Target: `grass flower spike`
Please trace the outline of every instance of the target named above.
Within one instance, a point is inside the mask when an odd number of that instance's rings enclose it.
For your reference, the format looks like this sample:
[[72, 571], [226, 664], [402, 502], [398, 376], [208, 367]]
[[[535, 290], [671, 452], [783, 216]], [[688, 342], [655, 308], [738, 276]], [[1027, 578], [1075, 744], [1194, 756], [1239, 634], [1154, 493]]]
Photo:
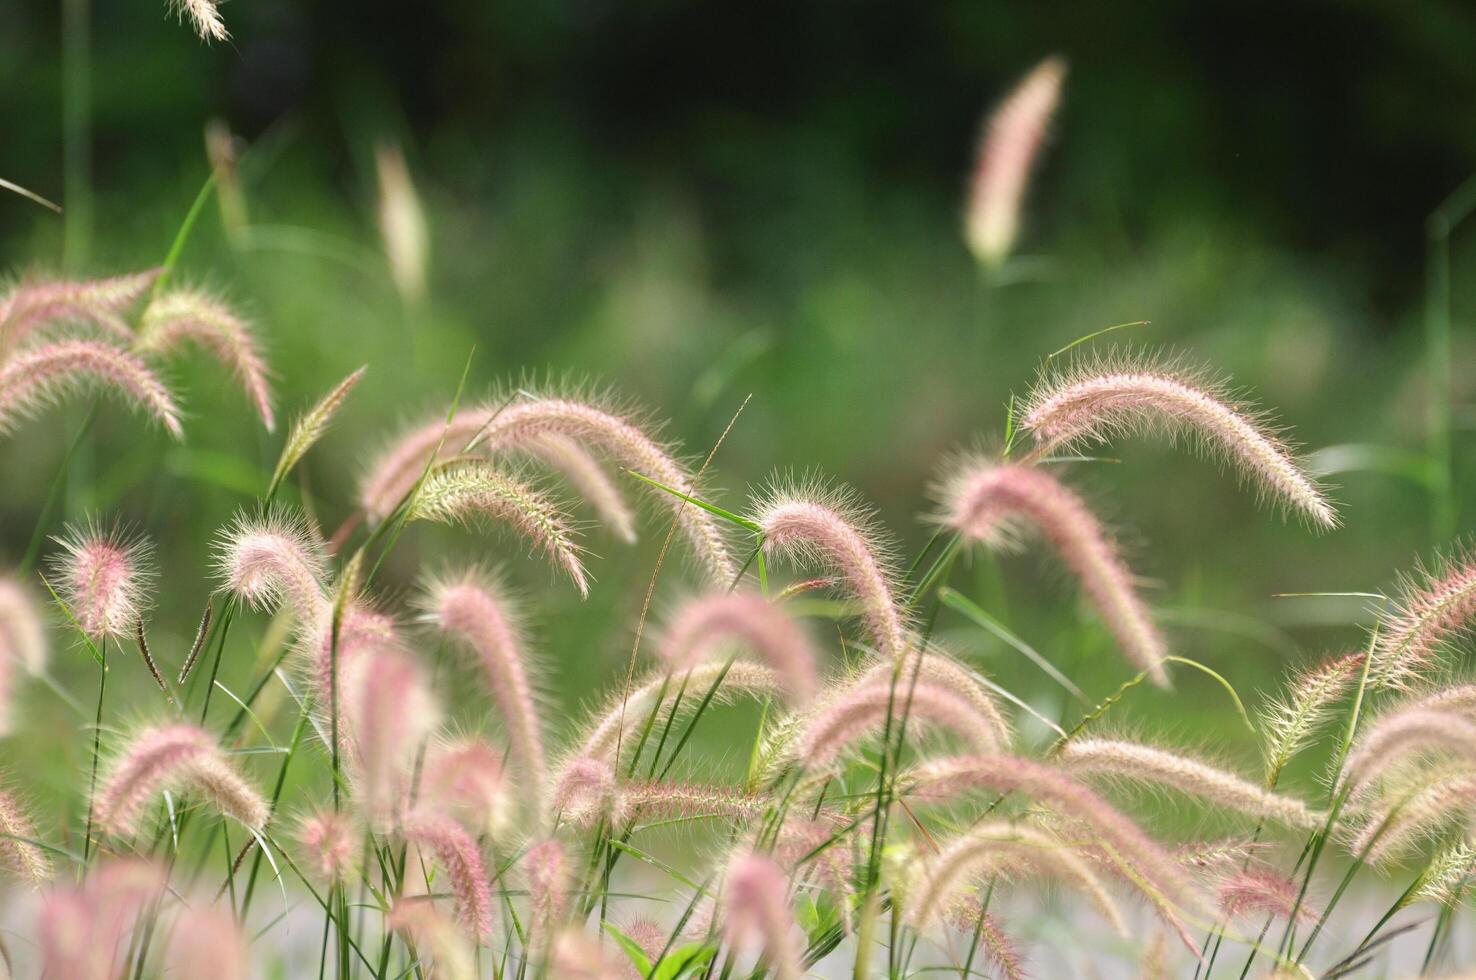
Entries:
[[1117, 547], [1079, 496], [1043, 470], [1025, 465], [994, 465], [983, 460], [963, 464], [943, 488], [944, 522], [970, 540], [979, 540], [995, 548], [1009, 543], [1014, 529], [1022, 521], [1039, 528], [1070, 568], [1129, 661], [1161, 687], [1169, 684], [1162, 662], [1167, 646], [1136, 590], [1136, 579], [1119, 555]]
[[39, 888], [51, 878], [51, 862], [45, 850], [31, 842], [38, 839], [34, 823], [21, 802], [13, 793], [0, 788], [0, 866], [31, 886]]
[[1008, 256], [1017, 236], [1019, 217], [1029, 178], [1060, 97], [1067, 70], [1064, 59], [1052, 56], [1035, 67], [1012, 91], [989, 118], [980, 142], [967, 205], [965, 229], [967, 243], [977, 261], [986, 266], [996, 266]]
[[180, 410], [169, 390], [150, 368], [134, 355], [105, 343], [87, 340], [62, 340], [21, 352], [0, 365], [0, 433], [13, 428], [17, 422], [56, 402], [72, 391], [92, 384], [113, 393], [160, 424], [176, 439], [184, 438]]
[[347, 813], [321, 810], [303, 817], [297, 826], [296, 839], [309, 858], [309, 866], [323, 881], [336, 882], [345, 880], [356, 867], [361, 845], [359, 827]]
[[446, 816], [425, 812], [414, 812], [405, 818], [402, 829], [406, 841], [431, 852], [446, 874], [455, 900], [458, 918], [475, 937], [480, 938], [490, 934], [492, 926], [492, 901], [488, 874], [476, 843], [458, 823]]
[[34, 280], [21, 282], [0, 298], [0, 363], [4, 362], [9, 353], [19, 348], [38, 330], [56, 324], [87, 323], [104, 336], [126, 343], [133, 341], [133, 332], [123, 317], [124, 312], [150, 288], [161, 272], [157, 268], [143, 272], [96, 280]]
[[185, 723], [144, 729], [125, 744], [97, 794], [97, 821], [102, 830], [120, 837], [137, 833], [139, 819], [149, 799], [164, 789], [173, 788], [196, 793], [221, 811], [253, 830], [261, 830], [270, 814], [267, 802], [243, 778], [216, 744], [214, 737], [202, 729]]
[[1436, 664], [1444, 643], [1468, 631], [1476, 613], [1476, 560], [1463, 553], [1429, 571], [1419, 568], [1404, 580], [1395, 611], [1382, 622], [1370, 670], [1372, 679], [1381, 684], [1399, 686]]
[[309, 631], [323, 626], [329, 611], [325, 582], [326, 558], [320, 538], [304, 519], [287, 511], [277, 510], [262, 516], [239, 515], [221, 537], [216, 560], [217, 569], [227, 588], [255, 608], [291, 607], [302, 630]]
[[773, 860], [761, 854], [739, 855], [727, 869], [724, 886], [723, 919], [728, 937], [737, 946], [758, 945], [776, 980], [799, 980], [803, 972], [800, 951], [794, 939], [795, 919], [788, 897], [788, 883], [783, 872]]
[[154, 575], [150, 562], [153, 547], [143, 538], [129, 536], [118, 530], [104, 531], [91, 525], [84, 528], [69, 528], [64, 536], [54, 539], [63, 549], [52, 561], [56, 587], [80, 630], [93, 639], [131, 636], [136, 623], [149, 604], [149, 591]]
[[674, 674], [681, 674], [735, 643], [750, 650], [786, 682], [786, 695], [792, 703], [802, 704], [813, 695], [817, 682], [816, 656], [802, 629], [781, 607], [756, 594], [734, 592], [695, 599], [683, 606], [669, 623], [657, 649], [657, 655]]
[[951, 687], [920, 679], [912, 684], [905, 670], [893, 685], [891, 678], [879, 678], [853, 686], [815, 713], [800, 738], [797, 747], [798, 760], [808, 767], [819, 768], [828, 765], [866, 736], [881, 729], [890, 716], [896, 725], [905, 716], [909, 725], [950, 731], [977, 751], [993, 751], [999, 748], [993, 719], [980, 713], [969, 698]]
[[144, 312], [134, 347], [140, 353], [160, 355], [171, 352], [185, 343], [193, 342], [208, 350], [225, 366], [233, 371], [267, 430], [273, 431], [275, 424], [268, 368], [249, 325], [219, 300], [195, 289], [172, 289], [153, 299]]
[[322, 437], [336, 413], [349, 394], [362, 378], [367, 368], [360, 367], [337, 384], [311, 408], [294, 422], [285, 442], [271, 481], [270, 490], [275, 491], [290, 472], [313, 445]]
[[201, 40], [223, 42], [229, 40], [230, 34], [226, 29], [219, 11], [217, 0], [170, 0], [171, 6], [177, 17], [181, 19], [188, 18]]
[[1068, 371], [1045, 375], [1031, 394], [1020, 420], [1020, 427], [1034, 435], [1042, 452], [1056, 447], [1106, 441], [1124, 433], [1161, 431], [1172, 437], [1185, 435], [1213, 454], [1230, 462], [1258, 493], [1301, 515], [1317, 529], [1336, 528], [1339, 517], [1320, 486], [1309, 476], [1280, 435], [1257, 413], [1230, 399], [1222, 385], [1208, 382], [1173, 365], [1123, 358], [1116, 361], [1088, 362]]

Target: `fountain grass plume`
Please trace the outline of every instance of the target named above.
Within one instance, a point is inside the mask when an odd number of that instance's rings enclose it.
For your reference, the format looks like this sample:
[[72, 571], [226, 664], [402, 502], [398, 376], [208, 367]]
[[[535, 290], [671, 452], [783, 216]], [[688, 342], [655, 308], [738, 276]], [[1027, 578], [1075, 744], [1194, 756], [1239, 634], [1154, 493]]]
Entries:
[[504, 751], [482, 738], [465, 736], [456, 738], [439, 738], [433, 741], [426, 754], [420, 790], [421, 798], [459, 819], [471, 829], [496, 836], [507, 826], [513, 801], [503, 767]]
[[0, 299], [0, 364], [5, 361], [9, 352], [18, 349], [38, 331], [54, 325], [86, 324], [106, 336], [123, 343], [132, 342], [133, 332], [123, 315], [154, 283], [162, 270], [156, 268], [137, 273], [92, 280], [61, 280], [32, 277], [15, 284]]
[[989, 752], [1001, 749], [993, 719], [981, 714], [969, 698], [949, 686], [922, 679], [912, 683], [905, 674], [894, 683], [890, 677], [854, 685], [816, 711], [805, 726], [795, 745], [795, 759], [808, 768], [823, 768], [833, 763], [843, 754], [856, 748], [862, 740], [881, 730], [889, 718], [901, 719], [905, 714], [912, 729], [930, 729], [946, 731], [958, 737], [973, 751]]
[[1433, 857], [1419, 876], [1418, 885], [1409, 896], [1406, 904], [1422, 901], [1429, 901], [1452, 907], [1458, 906], [1464, 893], [1469, 887], [1476, 872], [1476, 846], [1469, 842], [1462, 841], [1442, 849]]
[[1065, 59], [1055, 56], [1045, 59], [1026, 75], [989, 116], [979, 141], [965, 215], [965, 239], [976, 260], [987, 267], [998, 266], [1009, 254], [1017, 238], [1020, 215], [1029, 178], [1059, 101], [1067, 70]]
[[411, 307], [421, 303], [426, 296], [430, 249], [430, 231], [425, 211], [417, 194], [403, 150], [396, 142], [380, 141], [374, 148], [375, 167], [378, 180], [378, 223], [392, 280], [403, 301]]
[[155, 574], [152, 563], [153, 546], [146, 538], [115, 525], [110, 530], [94, 520], [82, 525], [68, 525], [63, 534], [53, 538], [62, 550], [52, 557], [53, 585], [81, 631], [92, 639], [126, 637], [149, 607]]
[[1333, 707], [1338, 699], [1352, 688], [1359, 676], [1365, 654], [1357, 652], [1325, 659], [1296, 673], [1288, 684], [1285, 695], [1268, 699], [1260, 714], [1264, 736], [1262, 746], [1267, 785], [1274, 785], [1287, 763], [1313, 740], [1334, 714]]
[[634, 515], [621, 492], [599, 461], [575, 439], [554, 432], [525, 441], [517, 447], [528, 456], [541, 462], [562, 475], [578, 499], [583, 500], [620, 540], [632, 545], [637, 539]]
[[713, 660], [734, 644], [747, 649], [784, 680], [786, 699], [792, 704], [803, 704], [813, 695], [817, 684], [816, 654], [802, 628], [782, 607], [754, 593], [732, 592], [704, 596], [688, 601], [672, 616], [657, 647], [657, 655], [673, 674], [680, 675], [700, 662]]
[[1340, 786], [1356, 793], [1369, 782], [1418, 756], [1436, 753], [1458, 759], [1466, 766], [1476, 769], [1476, 723], [1456, 713], [1416, 705], [1396, 708], [1373, 720], [1349, 753], [1341, 771]]
[[487, 691], [504, 720], [513, 757], [534, 799], [542, 798], [547, 777], [547, 766], [542, 725], [532, 674], [532, 662], [518, 608], [488, 571], [474, 568], [441, 576], [428, 585], [422, 605], [442, 633], [471, 649], [484, 675]]
[[367, 369], [367, 365], [359, 368], [345, 377], [308, 410], [294, 421], [290, 429], [272, 476], [268, 496], [272, 495], [290, 472], [313, 445], [322, 438], [335, 415], [352, 390], [356, 387]]
[[1231, 810], [1305, 830], [1317, 829], [1327, 816], [1313, 810], [1300, 800], [1274, 793], [1235, 774], [1183, 753], [1131, 741], [1100, 738], [1077, 738], [1064, 743], [1058, 756], [1061, 766], [1076, 776], [1099, 775], [1130, 783], [1145, 783], [1197, 797], [1219, 809]]
[[1124, 562], [1115, 543], [1081, 497], [1045, 470], [1027, 465], [995, 463], [980, 456], [959, 461], [940, 485], [938, 495], [942, 505], [941, 522], [966, 538], [996, 548], [1012, 545], [1022, 524], [1032, 525], [1045, 536], [1072, 572], [1127, 659], [1160, 687], [1170, 686], [1162, 661], [1167, 651], [1166, 643], [1138, 593], [1137, 579]]
[[617, 806], [617, 781], [614, 768], [608, 760], [589, 756], [578, 756], [566, 762], [561, 768], [552, 796], [551, 808], [558, 818], [576, 827], [586, 828], [613, 815]]
[[1380, 788], [1380, 792], [1358, 801], [1352, 809], [1351, 818], [1342, 829], [1350, 853], [1366, 856], [1367, 861], [1377, 864], [1410, 852], [1425, 842], [1435, 839], [1452, 825], [1468, 820], [1472, 807], [1476, 805], [1476, 776], [1466, 764], [1456, 766], [1423, 768]]
[[620, 786], [614, 795], [614, 817], [617, 823], [638, 816], [659, 821], [683, 817], [692, 818], [727, 817], [735, 827], [762, 814], [771, 802], [767, 797], [748, 793], [722, 784], [698, 783], [662, 779], [658, 780], [634, 780]]
[[1091, 865], [1068, 843], [1029, 825], [993, 821], [977, 825], [942, 845], [937, 853], [918, 857], [917, 879], [907, 885], [907, 917], [918, 930], [925, 930], [933, 920], [955, 904], [959, 891], [987, 871], [1001, 871], [1021, 863], [1035, 873], [1051, 876], [1084, 895], [1119, 935], [1126, 936], [1128, 931], [1113, 899]]
[[330, 883], [346, 881], [356, 873], [362, 844], [362, 829], [350, 812], [319, 809], [305, 815], [298, 821], [295, 832], [295, 839], [307, 857], [309, 868], [322, 880]]
[[408, 654], [390, 647], [372, 647], [340, 664], [340, 738], [351, 744], [357, 793], [366, 818], [374, 826], [385, 826], [392, 821], [410, 797], [416, 760], [425, 742], [437, 725], [440, 712], [428, 689], [419, 666]]
[[557, 839], [549, 838], [536, 843], [527, 850], [523, 858], [524, 872], [527, 878], [530, 904], [531, 928], [541, 933], [556, 927], [563, 919], [568, 897], [570, 871], [563, 846]]
[[115, 980], [119, 975], [118, 955], [141, 915], [164, 893], [169, 879], [161, 866], [136, 858], [111, 858], [99, 864], [81, 884], [63, 884], [46, 894], [36, 921], [35, 935], [44, 976], [74, 980]]
[[225, 42], [231, 39], [218, 9], [218, 0], [169, 0], [171, 9], [179, 20], [188, 19], [201, 40]]
[[977, 932], [977, 942], [982, 948], [986, 958], [1005, 980], [1027, 980], [1026, 957], [1016, 940], [1008, 934], [995, 914], [986, 911], [977, 898], [970, 897], [959, 902], [945, 914], [954, 927], [972, 938]]
[[38, 840], [35, 825], [25, 805], [15, 792], [0, 786], [0, 865], [32, 888], [38, 888], [51, 879], [51, 863], [46, 851], [30, 841]]
[[[620, 929], [637, 947], [644, 955], [648, 963], [654, 965], [667, 947], [669, 935], [668, 931], [652, 919], [644, 917], [639, 917], [623, 923]], [[621, 980], [647, 980], [647, 975], [630, 959], [622, 965]]]
[[331, 613], [326, 587], [328, 559], [320, 534], [301, 514], [278, 507], [263, 514], [238, 513], [230, 525], [219, 535], [214, 566], [225, 587], [254, 608], [276, 609], [287, 605], [294, 612], [300, 632], [310, 633], [323, 627]]
[[548, 495], [517, 476], [503, 472], [485, 461], [470, 459], [442, 464], [432, 471], [413, 501], [408, 520], [427, 520], [439, 523], [469, 525], [483, 520], [511, 528], [548, 559], [552, 565], [568, 575], [583, 597], [588, 594], [589, 578], [582, 560], [582, 550], [571, 519]]
[[788, 882], [782, 869], [770, 858], [760, 853], [739, 854], [727, 868], [724, 881], [722, 917], [727, 938], [737, 947], [756, 945], [776, 980], [799, 980], [803, 972], [801, 952], [794, 938], [796, 920], [788, 895]]
[[[395, 441], [373, 462], [361, 487], [361, 505], [373, 520], [387, 515], [416, 482], [427, 461], [440, 445], [443, 458], [466, 452], [470, 443], [478, 454], [546, 453], [550, 436], [568, 440], [684, 495], [700, 495], [689, 470], [670, 450], [650, 434], [654, 427], [642, 421], [637, 414], [616, 406], [609, 398], [575, 392], [493, 400], [490, 404], [458, 413], [449, 428], [442, 422], [432, 422], [413, 429]], [[671, 507], [714, 585], [728, 585], [739, 570], [730, 553], [722, 528], [710, 513], [660, 489], [647, 486], [658, 500]]]
[[161, 424], [175, 440], [183, 440], [181, 411], [169, 389], [148, 365], [131, 353], [100, 341], [67, 339], [24, 350], [0, 365], [0, 434], [11, 430], [23, 419], [28, 418], [53, 405], [75, 391], [91, 387], [118, 396], [125, 403]]
[[1081, 781], [1056, 768], [1016, 756], [1002, 755], [980, 755], [932, 759], [915, 767], [906, 777], [912, 793], [923, 799], [946, 800], [973, 788], [1005, 793], [1019, 793], [1054, 812], [1091, 830], [1113, 861], [1155, 904], [1170, 903], [1190, 910], [1203, 911], [1206, 903], [1177, 861], [1136, 824]]
[[249, 947], [246, 934], [229, 909], [205, 903], [198, 903], [182, 908], [176, 918], [166, 953], [166, 976], [208, 978], [212, 980], [247, 980], [251, 976]]
[[138, 831], [138, 823], [147, 802], [160, 792], [169, 789], [192, 792], [252, 830], [261, 830], [271, 812], [266, 801], [237, 771], [210, 733], [193, 725], [179, 723], [146, 728], [132, 736], [118, 752], [96, 795], [97, 826], [115, 836], [130, 836]]
[[811, 483], [786, 489], [776, 485], [755, 503], [753, 517], [762, 534], [764, 551], [773, 558], [791, 558], [835, 572], [844, 590], [860, 607], [860, 615], [875, 646], [884, 656], [897, 661], [912, 645], [907, 619], [896, 597], [896, 578], [891, 550], [883, 544], [872, 514], [849, 490], [830, 490]]
[[1382, 617], [1370, 671], [1371, 681], [1385, 686], [1406, 687], [1419, 675], [1437, 665], [1443, 648], [1447, 642], [1469, 632], [1476, 613], [1476, 557], [1464, 549], [1447, 558], [1437, 559], [1433, 567], [1416, 566], [1412, 574], [1401, 576], [1394, 611]]
[[1300, 886], [1297, 882], [1268, 869], [1250, 868], [1240, 871], [1223, 881], [1218, 888], [1218, 901], [1222, 913], [1229, 918], [1250, 914], [1267, 915], [1282, 919], [1295, 915], [1299, 921], [1315, 921], [1319, 913], [1303, 898], [1299, 898]]
[[1273, 500], [1281, 509], [1298, 513], [1315, 529], [1328, 530], [1338, 526], [1338, 515], [1320, 485], [1309, 475], [1289, 444], [1263, 413], [1230, 394], [1225, 385], [1172, 359], [1141, 356], [1128, 352], [1080, 362], [1068, 369], [1046, 371], [1030, 394], [1018, 424], [1036, 438], [1040, 454], [1056, 448], [1106, 442], [1118, 436], [1142, 432], [1187, 438], [1202, 450], [1234, 466], [1243, 483], [1252, 486], [1260, 498]]
[[478, 939], [488, 936], [492, 928], [492, 899], [488, 873], [476, 842], [459, 823], [446, 815], [425, 811], [413, 811], [406, 816], [401, 827], [402, 834], [407, 842], [429, 850], [445, 873], [453, 895], [458, 919]]
[[386, 919], [386, 927], [408, 939], [415, 955], [420, 962], [430, 961], [434, 969], [426, 975], [439, 980], [478, 980], [475, 945], [461, 926], [438, 910], [431, 900], [420, 898], [401, 898], [395, 902]]
[[251, 326], [218, 298], [195, 288], [173, 288], [153, 298], [142, 315], [134, 348], [136, 352], [151, 355], [164, 355], [192, 342], [207, 350], [235, 375], [267, 431], [274, 431], [275, 424], [269, 370]]

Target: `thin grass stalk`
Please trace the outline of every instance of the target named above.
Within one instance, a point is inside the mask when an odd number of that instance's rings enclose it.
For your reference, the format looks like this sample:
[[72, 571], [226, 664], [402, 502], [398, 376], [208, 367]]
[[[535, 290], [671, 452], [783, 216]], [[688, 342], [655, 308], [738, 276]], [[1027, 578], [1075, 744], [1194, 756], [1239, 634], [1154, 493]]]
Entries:
[[[278, 773], [271, 799], [271, 813], [274, 820], [285, 783], [287, 772], [299, 746], [307, 723], [307, 711], [301, 711], [295, 724], [291, 741]], [[254, 856], [239, 914], [240, 921], [244, 923], [247, 919], [252, 901], [263, 855], [259, 848]]]
[[101, 725], [107, 676], [107, 654], [108, 638], [103, 635], [99, 648], [100, 659], [98, 696], [94, 724], [94, 738], [88, 796], [88, 803], [85, 830], [83, 858], [85, 864], [90, 856], [91, 849], [95, 794], [100, 752]]

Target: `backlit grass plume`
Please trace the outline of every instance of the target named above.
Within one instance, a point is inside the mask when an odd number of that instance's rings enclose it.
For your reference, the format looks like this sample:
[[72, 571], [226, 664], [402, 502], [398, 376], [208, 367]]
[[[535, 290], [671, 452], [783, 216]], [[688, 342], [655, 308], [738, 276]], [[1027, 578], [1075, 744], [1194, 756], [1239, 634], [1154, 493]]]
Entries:
[[981, 135], [965, 215], [965, 238], [970, 249], [981, 264], [995, 267], [1009, 255], [1017, 236], [1020, 215], [1028, 181], [1058, 103], [1067, 70], [1064, 58], [1050, 57], [1035, 67], [990, 115]]
[[1419, 567], [1402, 581], [1394, 611], [1382, 619], [1370, 670], [1372, 679], [1380, 684], [1402, 686], [1437, 663], [1442, 649], [1448, 641], [1466, 633], [1476, 614], [1476, 560], [1466, 553], [1460, 553], [1429, 570]]
[[466, 525], [488, 521], [511, 528], [571, 579], [582, 596], [588, 593], [589, 581], [572, 521], [552, 499], [523, 480], [503, 472], [486, 462], [472, 460], [449, 464], [436, 469], [422, 485], [410, 509], [409, 519]]
[[1234, 811], [1310, 831], [1321, 825], [1325, 815], [1315, 812], [1300, 800], [1271, 792], [1239, 776], [1186, 754], [1132, 741], [1097, 738], [1078, 738], [1067, 742], [1057, 756], [1065, 769], [1077, 776], [1102, 776], [1122, 782], [1148, 784], [1198, 797], [1215, 808]]
[[980, 713], [968, 697], [953, 688], [924, 679], [912, 681], [905, 672], [895, 683], [888, 676], [869, 679], [846, 690], [815, 712], [798, 740], [796, 751], [798, 761], [809, 767], [824, 767], [868, 736], [882, 730], [889, 718], [906, 720], [910, 728], [949, 731], [976, 751], [992, 751], [1000, 748], [993, 719]]
[[506, 751], [481, 738], [465, 736], [437, 740], [427, 749], [420, 789], [421, 798], [458, 819], [471, 828], [494, 835], [505, 829], [516, 794], [510, 780], [505, 777], [503, 760]]
[[501, 716], [518, 770], [522, 773], [535, 800], [542, 796], [547, 775], [546, 753], [525, 635], [515, 606], [487, 573], [474, 570], [441, 578], [430, 586], [423, 604], [441, 631], [472, 651], [484, 677], [487, 693]]
[[1374, 720], [1352, 749], [1344, 765], [1341, 784], [1353, 790], [1383, 773], [1394, 769], [1420, 755], [1438, 754], [1455, 758], [1476, 771], [1476, 723], [1454, 712], [1434, 709], [1416, 705], [1393, 710]]
[[51, 878], [51, 862], [45, 850], [33, 842], [39, 839], [34, 822], [23, 803], [14, 792], [0, 786], [0, 864], [8, 872], [34, 888], [39, 888]]
[[182, 723], [145, 728], [126, 741], [98, 790], [96, 803], [97, 823], [105, 832], [124, 837], [136, 833], [148, 801], [166, 789], [191, 793], [252, 830], [261, 830], [269, 814], [269, 805], [243, 777], [209, 732], [192, 725]]
[[1147, 671], [1155, 684], [1168, 686], [1168, 678], [1161, 662], [1166, 653], [1165, 641], [1137, 592], [1136, 579], [1119, 554], [1117, 546], [1081, 498], [1052, 475], [1039, 468], [1015, 464], [998, 465], [982, 459], [964, 461], [944, 483], [940, 491], [944, 523], [969, 539], [994, 547], [1009, 546], [1021, 524], [1033, 526], [1045, 536], [1071, 570], [1128, 660], [1138, 669]]
[[40, 331], [50, 332], [51, 328], [86, 325], [105, 338], [126, 344], [133, 340], [133, 332], [124, 314], [152, 287], [160, 272], [158, 268], [142, 272], [95, 280], [59, 280], [31, 277], [13, 286], [0, 298], [0, 363]]
[[139, 353], [161, 355], [172, 352], [186, 343], [194, 343], [207, 350], [235, 375], [267, 430], [274, 430], [275, 423], [268, 369], [250, 325], [218, 299], [198, 289], [176, 288], [165, 292], [151, 300], [143, 314], [134, 348]]
[[457, 917], [473, 936], [479, 938], [487, 936], [492, 929], [492, 904], [490, 878], [475, 840], [453, 819], [433, 812], [416, 811], [407, 815], [400, 829], [406, 841], [430, 852], [443, 871], [454, 899]]
[[217, 0], [170, 0], [171, 9], [179, 19], [188, 19], [201, 40], [226, 42], [230, 37], [219, 11]]
[[732, 647], [740, 647], [749, 651], [785, 680], [785, 697], [792, 703], [804, 704], [813, 694], [817, 683], [816, 656], [805, 633], [783, 608], [758, 595], [744, 592], [732, 592], [701, 597], [688, 602], [671, 618], [657, 647], [657, 655], [673, 673], [678, 675]]
[[279, 508], [259, 517], [241, 513], [221, 535], [217, 547], [216, 567], [225, 587], [253, 607], [275, 609], [285, 606], [292, 610], [302, 630], [310, 631], [323, 625], [329, 610], [325, 583], [327, 561], [321, 539], [304, 517]]
[[308, 814], [301, 818], [296, 826], [295, 837], [302, 851], [308, 859], [308, 866], [320, 880], [332, 883], [346, 880], [357, 868], [361, 847], [362, 832], [353, 816], [349, 813], [323, 809]]
[[1118, 436], [1142, 432], [1187, 438], [1209, 453], [1228, 462], [1258, 494], [1303, 517], [1317, 529], [1337, 527], [1338, 515], [1322, 489], [1308, 474], [1287, 443], [1261, 413], [1232, 398], [1224, 384], [1211, 381], [1172, 362], [1124, 355], [1104, 360], [1082, 362], [1068, 370], [1046, 372], [1031, 393], [1018, 422], [1021, 428], [1034, 436], [1042, 453], [1058, 447], [1105, 442]]
[[737, 947], [758, 947], [775, 980], [799, 980], [803, 970], [800, 951], [794, 936], [796, 929], [794, 914], [788, 896], [788, 883], [783, 872], [773, 860], [761, 854], [740, 854], [729, 866], [725, 875], [722, 914], [725, 932], [731, 942]]
[[311, 447], [320, 439], [348, 395], [362, 378], [367, 368], [362, 366], [337, 384], [306, 412], [294, 421], [279, 457], [269, 488], [268, 497], [272, 494]]
[[754, 520], [761, 530], [765, 552], [775, 559], [787, 557], [817, 565], [838, 575], [840, 587], [854, 600], [871, 639], [881, 653], [896, 661], [912, 646], [905, 617], [897, 601], [889, 551], [881, 545], [871, 516], [847, 493], [800, 487], [793, 491], [775, 489], [754, 507]]
[[151, 368], [133, 354], [103, 342], [88, 340], [62, 340], [22, 351], [0, 365], [0, 432], [10, 431], [19, 422], [58, 402], [74, 391], [92, 387], [117, 396], [125, 403], [153, 419], [176, 439], [183, 439], [181, 412], [172, 394]]
[[600, 461], [577, 441], [565, 435], [551, 433], [544, 436], [523, 441], [517, 448], [557, 472], [566, 480], [576, 496], [587, 504], [618, 538], [627, 543], [634, 543], [637, 539], [635, 517], [621, 493]]
[[1263, 752], [1267, 785], [1274, 785], [1288, 762], [1312, 741], [1333, 716], [1335, 702], [1356, 683], [1366, 655], [1360, 652], [1326, 659], [1294, 675], [1287, 685], [1285, 695], [1268, 700], [1261, 712], [1261, 728], [1264, 733]]
[[152, 565], [152, 544], [145, 539], [118, 529], [106, 530], [96, 523], [77, 527], [69, 527], [64, 535], [54, 539], [62, 550], [51, 558], [53, 585], [80, 630], [92, 639], [130, 637], [139, 618], [151, 603], [150, 591], [155, 575]]

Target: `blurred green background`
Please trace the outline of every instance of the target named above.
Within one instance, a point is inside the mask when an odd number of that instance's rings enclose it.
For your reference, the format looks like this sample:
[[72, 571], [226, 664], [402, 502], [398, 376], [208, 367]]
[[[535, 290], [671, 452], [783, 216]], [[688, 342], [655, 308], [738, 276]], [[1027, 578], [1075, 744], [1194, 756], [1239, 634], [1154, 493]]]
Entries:
[[[1024, 393], [1044, 356], [1081, 335], [1121, 321], [1151, 320], [1118, 338], [1181, 350], [1234, 376], [1314, 450], [1331, 446], [1346, 527], [1319, 537], [1256, 506], [1230, 476], [1164, 445], [1135, 440], [1071, 474], [1122, 532], [1181, 653], [1210, 662], [1247, 694], [1272, 688], [1283, 664], [1360, 643], [1363, 600], [1273, 599], [1274, 592], [1372, 591], [1467, 527], [1472, 502], [1476, 222], [1449, 235], [1450, 298], [1430, 307], [1428, 216], [1476, 170], [1476, 12], [1467, 3], [816, 3], [721, 6], [684, 0], [410, 4], [241, 0], [222, 7], [233, 41], [205, 47], [156, 0], [10, 0], [0, 11], [0, 175], [65, 204], [64, 217], [0, 194], [0, 260], [6, 269], [108, 274], [159, 264], [209, 171], [202, 133], [216, 119], [242, 139], [239, 181], [249, 225], [232, 238], [211, 200], [180, 259], [179, 278], [217, 289], [258, 322], [289, 416], [363, 362], [370, 373], [302, 473], [303, 495], [328, 531], [350, 515], [358, 476], [396, 426], [445, 408], [471, 349], [474, 392], [528, 375], [608, 385], [654, 413], [691, 453], [705, 454], [746, 396], [753, 395], [714, 463], [719, 502], [735, 510], [776, 472], [819, 472], [856, 485], [912, 555], [928, 535], [926, 489], [949, 451], [999, 441], [1011, 392]], [[70, 473], [66, 515], [119, 514], [158, 540], [162, 569], [156, 646], [168, 664], [180, 658], [207, 592], [209, 539], [264, 484], [280, 442], [262, 432], [222, 371], [204, 357], [179, 361], [172, 374], [192, 415], [183, 447], [121, 412], [104, 415]], [[651, 521], [634, 552], [592, 527], [596, 594], [583, 604], [504, 539], [414, 529], [385, 579], [391, 602], [409, 595], [422, 565], [450, 555], [504, 563], [530, 602], [558, 703], [571, 706], [622, 674], [662, 525]], [[980, 117], [1032, 64], [1055, 52], [1071, 62], [1065, 100], [1029, 199], [1020, 253], [999, 276], [983, 276], [962, 244], [959, 213]], [[1053, 562], [1028, 555], [963, 568], [954, 582], [1100, 697], [1127, 674]], [[389, 279], [376, 222], [375, 144], [401, 144], [431, 227], [430, 284], [425, 302], [405, 304]], [[25, 548], [82, 406], [31, 423], [0, 443], [0, 554], [13, 563]], [[1434, 361], [1453, 378], [1454, 520], [1433, 518], [1426, 463], [1430, 319], [1449, 310], [1452, 350]], [[1190, 698], [1140, 694], [1175, 736], [1245, 738], [1226, 702], [1202, 677], [1183, 677]], [[989, 673], [1049, 709], [1061, 693], [1020, 657], [947, 613], [939, 628]], [[83, 681], [82, 655], [62, 654], [58, 674]], [[253, 676], [246, 657], [225, 667], [228, 683]], [[683, 591], [672, 575], [656, 613]]]

